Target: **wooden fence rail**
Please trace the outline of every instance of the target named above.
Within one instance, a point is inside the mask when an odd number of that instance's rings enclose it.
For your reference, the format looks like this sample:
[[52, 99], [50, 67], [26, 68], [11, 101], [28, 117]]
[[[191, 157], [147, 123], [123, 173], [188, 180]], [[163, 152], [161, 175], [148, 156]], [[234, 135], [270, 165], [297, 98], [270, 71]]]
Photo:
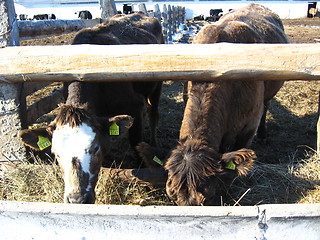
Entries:
[[112, 46], [90, 45], [58, 46], [24, 47], [9, 47], [0, 49], [0, 82], [12, 83], [16, 82], [49, 81], [71, 81], [75, 80], [84, 81], [134, 81], [189, 80], [203, 80], [207, 81], [222, 80], [239, 80], [243, 79], [254, 80], [320, 80], [320, 44], [240, 44], [220, 43], [209, 45], [126, 45]]

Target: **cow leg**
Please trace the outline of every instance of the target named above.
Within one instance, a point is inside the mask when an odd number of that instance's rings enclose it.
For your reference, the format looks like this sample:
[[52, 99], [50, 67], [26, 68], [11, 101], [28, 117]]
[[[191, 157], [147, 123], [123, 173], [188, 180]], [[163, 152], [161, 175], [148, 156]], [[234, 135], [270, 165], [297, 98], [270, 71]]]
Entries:
[[140, 112], [134, 115], [134, 122], [132, 126], [129, 130], [129, 137], [130, 145], [131, 145], [134, 150], [136, 145], [137, 146], [142, 140], [143, 138], [143, 126], [144, 128], [143, 119], [143, 114], [141, 110]]
[[159, 117], [159, 113], [158, 109], [160, 98], [162, 86], [162, 84], [160, 81], [157, 85], [157, 86], [153, 92], [148, 99], [149, 101], [150, 106], [148, 111], [149, 115], [150, 127], [151, 134], [150, 139], [150, 143], [152, 146], [156, 146], [157, 144], [157, 128]]
[[259, 140], [263, 142], [265, 141], [267, 137], [266, 122], [266, 117], [267, 111], [269, 107], [270, 104], [268, 100], [266, 103], [265, 101], [263, 114], [261, 118], [261, 119], [257, 132], [257, 136]]
[[245, 130], [243, 131], [237, 136], [235, 144], [234, 149], [238, 149], [250, 146], [253, 140], [256, 130], [257, 129], [252, 129], [250, 130]]

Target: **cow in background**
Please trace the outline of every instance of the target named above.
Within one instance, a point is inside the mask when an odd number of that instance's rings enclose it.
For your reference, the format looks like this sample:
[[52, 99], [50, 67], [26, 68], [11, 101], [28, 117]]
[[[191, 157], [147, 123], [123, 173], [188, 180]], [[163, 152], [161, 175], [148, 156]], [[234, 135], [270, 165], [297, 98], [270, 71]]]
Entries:
[[211, 9], [209, 13], [210, 13], [210, 16], [205, 19], [207, 21], [213, 22], [218, 21], [223, 14], [223, 10], [221, 9]]
[[88, 19], [92, 19], [92, 15], [90, 11], [86, 10], [84, 10], [80, 11], [74, 13], [78, 15], [78, 18], [83, 19], [81, 20]]

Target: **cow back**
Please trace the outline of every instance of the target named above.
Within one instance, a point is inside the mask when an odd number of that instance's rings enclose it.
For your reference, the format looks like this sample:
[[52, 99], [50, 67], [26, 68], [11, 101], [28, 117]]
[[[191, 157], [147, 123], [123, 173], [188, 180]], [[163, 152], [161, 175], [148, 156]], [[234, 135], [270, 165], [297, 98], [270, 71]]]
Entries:
[[262, 5], [252, 3], [240, 9], [234, 10], [222, 16], [218, 22], [206, 26], [198, 33], [193, 42], [193, 43], [200, 44], [224, 42], [239, 43], [287, 43], [288, 41], [284, 31], [283, 25], [278, 15], [277, 15]]
[[141, 12], [127, 15], [118, 14], [107, 20], [103, 23], [96, 26], [92, 28], [87, 28], [80, 31], [73, 40], [73, 44], [89, 44], [111, 45], [126, 44], [157, 44], [164, 43], [164, 39], [162, 34], [161, 25], [157, 19], [148, 17]]

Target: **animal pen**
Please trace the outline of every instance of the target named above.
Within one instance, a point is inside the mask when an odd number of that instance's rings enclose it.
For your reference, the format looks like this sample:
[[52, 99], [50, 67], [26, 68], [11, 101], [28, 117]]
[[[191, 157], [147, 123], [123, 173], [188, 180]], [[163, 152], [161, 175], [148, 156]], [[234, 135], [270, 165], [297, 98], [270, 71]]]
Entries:
[[[35, 120], [35, 116], [49, 110], [61, 100], [61, 91], [56, 92], [60, 99], [53, 103], [53, 96], [49, 96], [43, 106], [39, 103], [26, 111], [20, 111], [25, 108], [24, 96], [51, 82], [60, 81], [139, 81], [186, 80], [221, 81], [246, 79], [254, 81], [259, 80], [320, 80], [320, 44], [258, 44], [258, 45], [221, 43], [212, 45], [157, 45], [97, 46], [89, 45], [81, 46], [5, 47], [0, 49], [0, 116], [2, 140], [0, 161], [23, 159], [26, 153], [24, 148], [17, 138], [19, 130]], [[91, 205], [84, 207], [77, 205], [11, 202], [0, 202], [0, 227], [2, 235], [5, 239], [20, 239], [22, 233], [25, 238], [40, 239], [46, 237], [50, 239], [107, 239], [151, 239], [167, 239], [173, 236], [177, 239], [304, 239], [319, 239], [320, 204], [292, 205], [264, 205], [248, 207], [156, 207]], [[15, 21], [8, 20], [9, 32], [13, 35], [18, 32], [10, 24]], [[317, 146], [319, 151], [319, 133], [320, 123], [318, 119], [318, 141]], [[15, 45], [9, 37], [7, 45]], [[21, 226], [21, 231], [16, 231], [16, 225]]]

